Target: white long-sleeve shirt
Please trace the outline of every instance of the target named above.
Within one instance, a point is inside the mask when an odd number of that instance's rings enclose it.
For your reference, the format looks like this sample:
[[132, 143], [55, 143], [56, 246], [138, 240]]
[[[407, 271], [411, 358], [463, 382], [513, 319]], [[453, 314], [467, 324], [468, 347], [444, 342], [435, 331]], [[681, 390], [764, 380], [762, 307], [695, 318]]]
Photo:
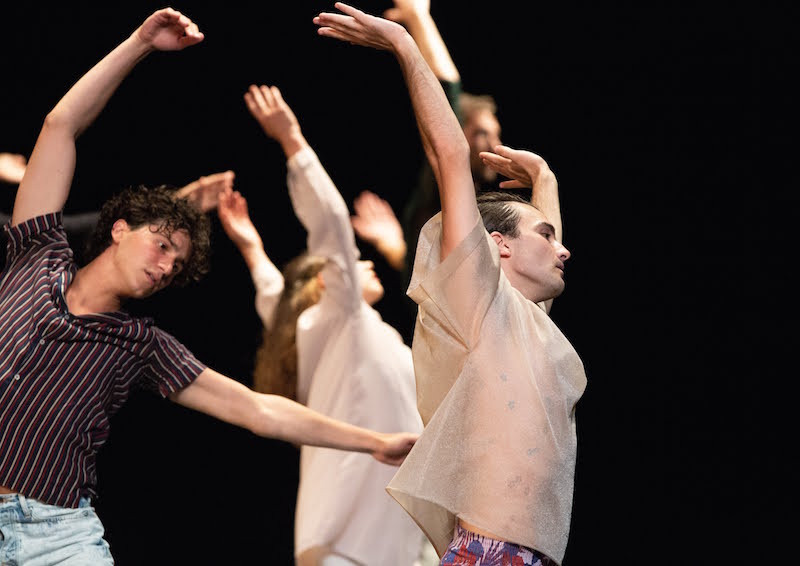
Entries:
[[[289, 193], [296, 214], [308, 232], [308, 252], [329, 259], [323, 273], [325, 289], [319, 302], [302, 313], [297, 323], [298, 375], [297, 397], [299, 401], [324, 414], [363, 427], [384, 432], [422, 432], [422, 422], [416, 406], [416, 393], [411, 351], [397, 331], [382, 320], [378, 312], [363, 300], [357, 265], [360, 255], [356, 246], [347, 206], [313, 151], [308, 147], [292, 156], [287, 163]], [[384, 489], [398, 468], [380, 463], [368, 454], [307, 446], [301, 448], [300, 477], [295, 518], [295, 556], [311, 548], [322, 546], [362, 564], [410, 566], [418, 556], [424, 539], [418, 527]], [[274, 266], [261, 266], [252, 274], [257, 291], [257, 309], [268, 327], [283, 285], [282, 277]]]

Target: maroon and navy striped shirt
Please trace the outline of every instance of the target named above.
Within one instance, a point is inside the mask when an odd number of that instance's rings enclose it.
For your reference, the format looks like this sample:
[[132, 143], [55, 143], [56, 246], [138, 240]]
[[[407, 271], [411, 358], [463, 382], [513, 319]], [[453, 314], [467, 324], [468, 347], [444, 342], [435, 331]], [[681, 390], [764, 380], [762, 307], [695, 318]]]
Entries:
[[170, 335], [154, 326], [151, 318], [135, 318], [122, 311], [76, 316], [68, 312], [65, 293], [77, 270], [61, 222], [61, 212], [56, 212], [31, 219], [14, 227], [5, 226], [8, 242], [6, 268], [0, 275], [0, 485], [45, 503], [67, 507], [78, 507], [80, 497], [96, 495], [96, 453], [108, 438], [110, 417], [125, 403], [133, 386], [150, 389], [164, 397], [190, 384], [206, 367], [184, 346]]

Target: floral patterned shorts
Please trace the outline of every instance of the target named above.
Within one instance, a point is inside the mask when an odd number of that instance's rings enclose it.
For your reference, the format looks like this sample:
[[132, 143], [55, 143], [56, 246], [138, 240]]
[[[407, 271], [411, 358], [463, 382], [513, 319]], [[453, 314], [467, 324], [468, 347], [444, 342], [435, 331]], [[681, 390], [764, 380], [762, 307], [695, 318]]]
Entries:
[[523, 546], [482, 536], [467, 530], [456, 524], [454, 536], [440, 562], [440, 566], [554, 566], [557, 564], [545, 555]]

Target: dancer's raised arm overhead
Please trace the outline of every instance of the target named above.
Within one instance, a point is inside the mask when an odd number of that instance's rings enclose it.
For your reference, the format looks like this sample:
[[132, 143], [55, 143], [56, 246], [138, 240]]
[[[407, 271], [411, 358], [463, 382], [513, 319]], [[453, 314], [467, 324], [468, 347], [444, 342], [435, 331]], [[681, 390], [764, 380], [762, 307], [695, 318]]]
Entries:
[[576, 452], [575, 407], [587, 384], [581, 359], [547, 314], [547, 304], [564, 290], [564, 267], [571, 254], [559, 241], [561, 225], [555, 177], [540, 156], [496, 145], [497, 154], [483, 153], [483, 161], [510, 173], [515, 182], [533, 185], [533, 204], [509, 192], [497, 191], [476, 195], [470, 168], [470, 147], [440, 84], [413, 39], [402, 26], [341, 3], [334, 4], [341, 13], [322, 13], [314, 19], [320, 35], [353, 44], [389, 51], [401, 67], [425, 150], [438, 183], [441, 211], [422, 228], [408, 294], [419, 305], [412, 350], [417, 384], [418, 409], [426, 426], [420, 438], [386, 489], [420, 525], [442, 558], [442, 564], [481, 563], [558, 564], [563, 560], [569, 533]]
[[16, 196], [12, 219], [12, 225], [45, 213], [62, 210], [70, 191], [76, 160], [76, 140], [94, 121], [123, 80], [141, 60], [154, 51], [178, 51], [201, 42], [205, 36], [189, 18], [176, 10], [165, 8], [154, 13], [125, 40], [80, 78], [48, 114], [38, 137]]
[[[246, 105], [267, 136], [280, 145], [286, 159], [288, 190], [293, 211], [307, 233], [305, 249], [287, 264], [282, 275], [269, 268], [260, 240], [247, 214], [246, 201], [235, 193], [221, 202], [220, 214], [227, 232], [236, 243], [252, 271], [257, 303], [266, 331], [256, 362], [253, 381], [262, 391], [285, 391], [309, 407], [334, 418], [376, 430], [421, 432], [422, 424], [416, 408], [414, 376], [410, 350], [396, 330], [383, 321], [373, 306], [385, 293], [370, 261], [361, 261], [347, 204], [302, 132], [298, 118], [276, 86], [252, 85], [245, 94]], [[414, 523], [384, 490], [396, 470], [359, 455], [305, 446], [301, 448], [301, 466], [295, 520], [295, 553], [298, 566], [337, 564], [379, 564], [389, 566], [411, 566], [422, 551], [424, 538]], [[266, 298], [278, 291], [280, 295], [274, 308], [264, 308]]]
[[0, 277], [0, 431], [0, 511], [4, 558], [16, 563], [59, 563], [68, 560], [90, 564], [114, 564], [100, 522], [91, 505], [97, 493], [96, 456], [109, 436], [111, 417], [125, 404], [133, 388], [144, 387], [165, 398], [264, 436], [292, 442], [368, 453], [381, 462], [396, 465], [402, 461], [418, 436], [409, 432], [378, 432], [333, 419], [282, 396], [261, 394], [207, 366], [174, 337], [155, 326], [152, 319], [132, 316], [122, 308], [129, 300], [146, 297], [170, 285], [195, 281], [207, 271], [210, 222], [200, 208], [166, 187], [125, 189], [102, 205], [87, 265], [78, 267], [62, 224], [62, 209], [68, 196], [76, 161], [76, 138], [93, 122], [121, 82], [144, 57], [155, 50], [179, 50], [202, 41], [203, 35], [187, 16], [168, 8], [157, 11], [74, 84], [46, 117], [17, 193], [11, 221], [4, 226], [8, 239], [7, 261]]
[[407, 84], [423, 145], [439, 185], [443, 224], [443, 259], [468, 233], [479, 217], [469, 165], [469, 147], [460, 125], [448, 102], [439, 82], [422, 56], [413, 39], [403, 26], [385, 19], [370, 16], [351, 6], [338, 2], [334, 5], [344, 14], [322, 13], [313, 20], [319, 25], [318, 34], [356, 44], [393, 52], [399, 63]]

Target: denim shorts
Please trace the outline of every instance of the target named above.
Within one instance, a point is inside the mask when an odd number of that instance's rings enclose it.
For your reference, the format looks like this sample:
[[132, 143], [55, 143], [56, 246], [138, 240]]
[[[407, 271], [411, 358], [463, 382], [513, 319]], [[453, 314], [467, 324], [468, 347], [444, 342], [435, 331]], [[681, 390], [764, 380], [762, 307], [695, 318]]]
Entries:
[[104, 528], [89, 499], [82, 498], [78, 508], [68, 508], [45, 504], [18, 494], [0, 495], [0, 564], [10, 566], [107, 566], [114, 564], [108, 543], [103, 538]]
[[467, 565], [472, 566], [554, 566], [556, 563], [543, 554], [529, 548], [512, 543], [494, 539], [471, 532], [456, 524], [454, 532], [454, 537], [442, 557], [440, 565], [445, 566]]

